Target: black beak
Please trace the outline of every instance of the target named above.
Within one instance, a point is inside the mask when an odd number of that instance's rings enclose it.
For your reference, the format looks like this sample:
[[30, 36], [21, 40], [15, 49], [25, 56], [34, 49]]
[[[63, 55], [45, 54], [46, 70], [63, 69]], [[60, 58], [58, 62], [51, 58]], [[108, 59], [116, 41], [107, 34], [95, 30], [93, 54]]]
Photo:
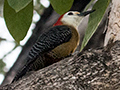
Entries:
[[81, 12], [81, 13], [77, 15], [79, 16], [85, 16], [95, 11], [96, 10], [91, 10], [89, 11]]

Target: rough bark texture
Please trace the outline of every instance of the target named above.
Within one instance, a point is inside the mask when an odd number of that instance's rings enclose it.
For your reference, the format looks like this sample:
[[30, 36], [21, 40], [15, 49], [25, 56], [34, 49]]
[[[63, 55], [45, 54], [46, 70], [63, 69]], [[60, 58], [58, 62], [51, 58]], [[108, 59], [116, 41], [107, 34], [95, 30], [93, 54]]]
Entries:
[[40, 70], [36, 72], [32, 72], [32, 74], [28, 74], [20, 80], [16, 82], [6, 86], [0, 87], [0, 90], [120, 90], [120, 42], [116, 42], [109, 50], [106, 48], [102, 48], [94, 50], [86, 51], [83, 52], [67, 58], [50, 66]]
[[111, 6], [111, 10], [110, 14], [109, 19], [108, 29], [106, 34], [105, 41], [104, 45], [106, 46], [108, 44], [112, 42], [114, 42], [118, 40], [120, 40], [120, 0], [112, 0]]

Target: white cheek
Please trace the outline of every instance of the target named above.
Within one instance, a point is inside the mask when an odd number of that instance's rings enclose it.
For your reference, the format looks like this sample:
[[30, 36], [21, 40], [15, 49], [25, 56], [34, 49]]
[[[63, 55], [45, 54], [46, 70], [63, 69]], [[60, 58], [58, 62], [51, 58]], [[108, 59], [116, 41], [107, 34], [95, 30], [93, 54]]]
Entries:
[[75, 17], [71, 16], [64, 16], [61, 21], [64, 23], [70, 24], [70, 23], [75, 21]]
[[63, 17], [61, 21], [62, 21], [63, 24], [73, 26], [75, 28], [77, 28], [79, 24], [80, 20], [80, 17], [74, 16], [65, 16], [67, 17]]

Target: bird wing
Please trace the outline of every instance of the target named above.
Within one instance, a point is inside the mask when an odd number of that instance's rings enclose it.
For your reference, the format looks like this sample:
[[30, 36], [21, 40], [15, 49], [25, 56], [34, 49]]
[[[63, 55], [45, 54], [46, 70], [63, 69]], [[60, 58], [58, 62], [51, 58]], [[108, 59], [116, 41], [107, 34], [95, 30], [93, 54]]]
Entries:
[[60, 25], [62, 26], [57, 26], [53, 27], [47, 32], [43, 33], [45, 34], [40, 35], [39, 39], [37, 41], [32, 48], [29, 54], [29, 58], [32, 59], [38, 58], [36, 57], [41, 54], [49, 51], [53, 49], [61, 44], [66, 42], [70, 40], [71, 36], [72, 36], [70, 28], [68, 26]]
[[61, 44], [66, 42], [69, 41], [72, 35], [71, 29], [67, 26], [63, 25], [59, 26], [55, 26], [51, 28], [50, 27], [50, 31], [49, 29], [48, 32], [43, 33], [45, 34], [40, 35], [40, 36], [37, 41], [34, 45], [29, 53], [28, 59], [26, 63], [20, 71], [20, 73], [19, 71], [15, 77], [12, 82], [16, 81], [20, 78], [25, 75], [31, 65], [32, 64], [36, 61], [38, 55], [39, 56], [41, 54], [45, 53], [50, 51]]

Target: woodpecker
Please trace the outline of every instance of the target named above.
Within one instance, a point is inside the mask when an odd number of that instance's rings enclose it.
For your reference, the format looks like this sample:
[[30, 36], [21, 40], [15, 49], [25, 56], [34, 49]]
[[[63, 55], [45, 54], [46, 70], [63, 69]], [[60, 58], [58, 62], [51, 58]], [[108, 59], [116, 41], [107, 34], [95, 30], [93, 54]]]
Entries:
[[16, 81], [20, 78], [24, 76], [27, 72], [31, 71], [35, 71], [45, 67], [54, 63], [69, 55], [74, 52], [79, 44], [80, 38], [80, 36], [78, 32], [78, 27], [84, 16], [85, 16], [93, 12], [95, 10], [89, 10], [91, 11], [82, 12], [82, 13], [75, 11], [70, 11], [60, 16], [57, 22], [46, 32], [41, 35], [40, 36], [35, 44], [34, 44], [29, 53], [26, 64], [23, 67], [20, 72], [19, 71], [15, 77], [12, 82]]

